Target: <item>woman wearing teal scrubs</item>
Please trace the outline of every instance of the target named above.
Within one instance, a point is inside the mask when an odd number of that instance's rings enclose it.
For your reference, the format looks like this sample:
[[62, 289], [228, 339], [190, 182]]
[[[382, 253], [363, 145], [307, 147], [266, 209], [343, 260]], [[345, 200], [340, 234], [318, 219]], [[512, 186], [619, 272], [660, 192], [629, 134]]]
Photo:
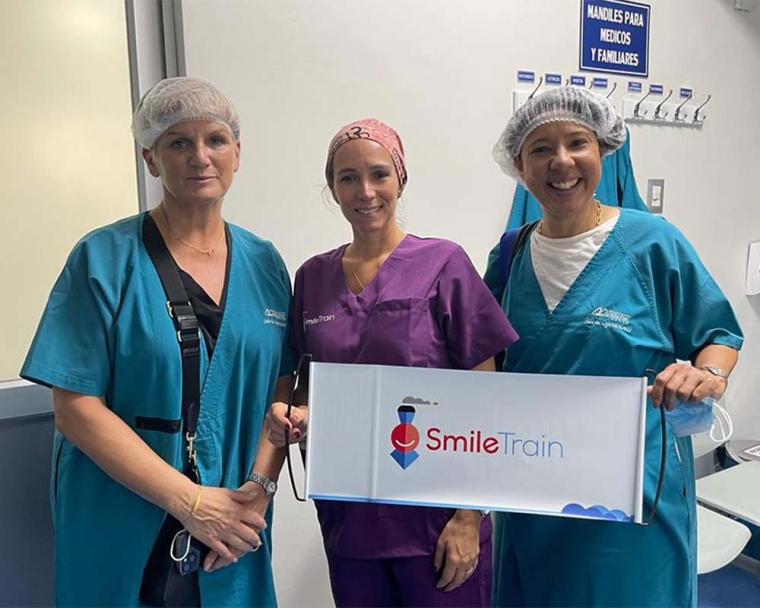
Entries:
[[[237, 113], [223, 94], [207, 82], [192, 77], [163, 80], [145, 95], [134, 115], [133, 131], [151, 175], [162, 179], [163, 199], [155, 209], [90, 232], [76, 245], [55, 285], [20, 375], [52, 388], [56, 423], [51, 494], [55, 527], [55, 604], [63, 606], [136, 606], [147, 562], [168, 513], [211, 550], [198, 572], [187, 575], [195, 592], [180, 605], [276, 606], [270, 560], [269, 503], [285, 452], [258, 438], [264, 414], [275, 395], [286, 396], [292, 363], [284, 346], [291, 291], [285, 264], [272, 244], [222, 219], [222, 204], [240, 162], [240, 131]], [[195, 445], [200, 484], [183, 474], [188, 464], [181, 410], [183, 371], [179, 346], [162, 285], [142, 238], [151, 231], [167, 246], [200, 324], [200, 408]]]
[[[742, 344], [742, 334], [728, 301], [684, 236], [664, 219], [641, 211], [608, 206], [594, 198], [603, 156], [616, 150], [627, 137], [623, 121], [606, 98], [581, 88], [561, 87], [532, 98], [514, 114], [494, 149], [494, 157], [507, 174], [521, 181], [540, 203], [544, 217], [516, 253], [505, 285], [498, 267], [499, 250], [492, 255], [486, 279], [521, 338], [508, 350], [504, 368], [508, 372], [640, 377], [656, 369], [647, 416], [644, 495], [645, 513], [651, 508], [659, 473], [661, 421], [657, 406], [672, 408], [676, 399], [690, 403], [722, 395]], [[655, 518], [649, 526], [522, 514], [495, 514], [494, 606], [696, 606], [696, 525], [693, 459], [690, 437], [678, 438], [668, 425], [663, 489]]]

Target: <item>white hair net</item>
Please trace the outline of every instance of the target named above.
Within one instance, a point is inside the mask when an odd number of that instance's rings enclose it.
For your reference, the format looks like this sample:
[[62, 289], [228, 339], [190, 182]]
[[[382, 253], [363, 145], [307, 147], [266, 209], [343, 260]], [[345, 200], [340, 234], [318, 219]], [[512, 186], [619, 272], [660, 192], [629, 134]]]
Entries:
[[624, 121], [609, 100], [605, 97], [582, 87], [566, 86], [548, 90], [530, 99], [515, 112], [494, 147], [492, 153], [493, 157], [504, 173], [520, 181], [518, 170], [513, 159], [519, 156], [522, 147], [529, 134], [545, 123], [556, 121], [570, 121], [581, 125], [594, 132], [599, 143], [601, 155], [605, 156], [612, 153], [622, 146], [627, 136]]
[[192, 120], [210, 120], [226, 126], [237, 141], [240, 135], [239, 117], [231, 102], [213, 85], [201, 79], [193, 77], [179, 77], [161, 80], [145, 94], [135, 110], [132, 123], [132, 131], [135, 139], [142, 148], [151, 149], [162, 134], [170, 127], [180, 122]]

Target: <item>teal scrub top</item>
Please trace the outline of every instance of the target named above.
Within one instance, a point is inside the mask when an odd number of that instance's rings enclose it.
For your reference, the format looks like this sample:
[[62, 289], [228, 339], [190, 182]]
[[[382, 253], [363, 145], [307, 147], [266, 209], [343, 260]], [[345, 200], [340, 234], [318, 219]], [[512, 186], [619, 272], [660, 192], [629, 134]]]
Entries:
[[[740, 350], [744, 338], [731, 306], [684, 236], [663, 218], [630, 209], [620, 209], [620, 217], [608, 238], [551, 313], [547, 308], [533, 270], [529, 242], [521, 248], [514, 261], [506, 288], [498, 285], [498, 255], [491, 255], [487, 275], [520, 339], [508, 349], [504, 369], [508, 372], [643, 377], [649, 367], [659, 372], [677, 359], [687, 360], [704, 344], [722, 344]], [[495, 517], [493, 606], [692, 606], [696, 605], [696, 501], [691, 437], [677, 438], [667, 426], [667, 456], [662, 494], [654, 521], [649, 526], [500, 512]], [[644, 514], [649, 514], [659, 473], [661, 423], [658, 411], [648, 406], [645, 454]]]
[[[182, 470], [186, 456], [180, 431], [182, 370], [175, 330], [167, 312], [163, 287], [141, 239], [144, 213], [91, 232], [76, 245], [52, 291], [20, 375], [30, 381], [87, 395], [104, 396], [106, 405], [125, 422], [163, 459]], [[201, 481], [204, 485], [234, 488], [241, 486], [255, 458], [260, 429], [278, 377], [293, 370], [293, 361], [286, 346], [286, 325], [291, 297], [290, 279], [283, 260], [272, 244], [237, 226], [229, 225], [230, 255], [226, 302], [218, 338], [210, 362], [201, 340], [201, 403], [196, 444]], [[55, 528], [55, 605], [66, 606], [136, 606], [143, 570], [166, 513], [113, 480], [58, 432], [54, 441], [51, 498]], [[271, 526], [262, 536], [262, 549], [215, 573], [200, 572], [199, 581], [203, 606], [276, 606], [271, 566]], [[143, 418], [176, 421], [173, 433], [170, 424], [137, 424]], [[271, 508], [266, 519], [271, 524]]]

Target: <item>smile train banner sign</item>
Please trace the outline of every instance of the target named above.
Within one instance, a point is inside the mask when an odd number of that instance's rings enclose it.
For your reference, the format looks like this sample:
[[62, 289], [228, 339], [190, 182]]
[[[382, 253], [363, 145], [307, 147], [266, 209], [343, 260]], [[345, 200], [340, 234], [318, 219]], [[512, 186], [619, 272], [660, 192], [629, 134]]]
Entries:
[[627, 378], [517, 374], [398, 367], [312, 363], [310, 372], [309, 395], [309, 434], [306, 461], [306, 491], [308, 498], [410, 505], [487, 509], [641, 523], [642, 517], [643, 461], [645, 427], [646, 379]]

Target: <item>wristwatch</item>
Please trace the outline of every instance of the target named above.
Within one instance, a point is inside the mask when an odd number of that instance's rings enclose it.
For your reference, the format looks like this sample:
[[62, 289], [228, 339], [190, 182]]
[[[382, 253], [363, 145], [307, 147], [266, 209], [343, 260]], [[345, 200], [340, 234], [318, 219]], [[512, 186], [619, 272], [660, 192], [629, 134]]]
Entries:
[[248, 475], [247, 480], [258, 484], [264, 489], [266, 495], [270, 496], [274, 495], [277, 489], [277, 483], [273, 480], [265, 476], [255, 472], [252, 472]]
[[729, 374], [720, 368], [714, 366], [708, 365], [704, 365], [699, 367], [699, 369], [707, 372], [719, 377], [723, 378], [727, 384]]

